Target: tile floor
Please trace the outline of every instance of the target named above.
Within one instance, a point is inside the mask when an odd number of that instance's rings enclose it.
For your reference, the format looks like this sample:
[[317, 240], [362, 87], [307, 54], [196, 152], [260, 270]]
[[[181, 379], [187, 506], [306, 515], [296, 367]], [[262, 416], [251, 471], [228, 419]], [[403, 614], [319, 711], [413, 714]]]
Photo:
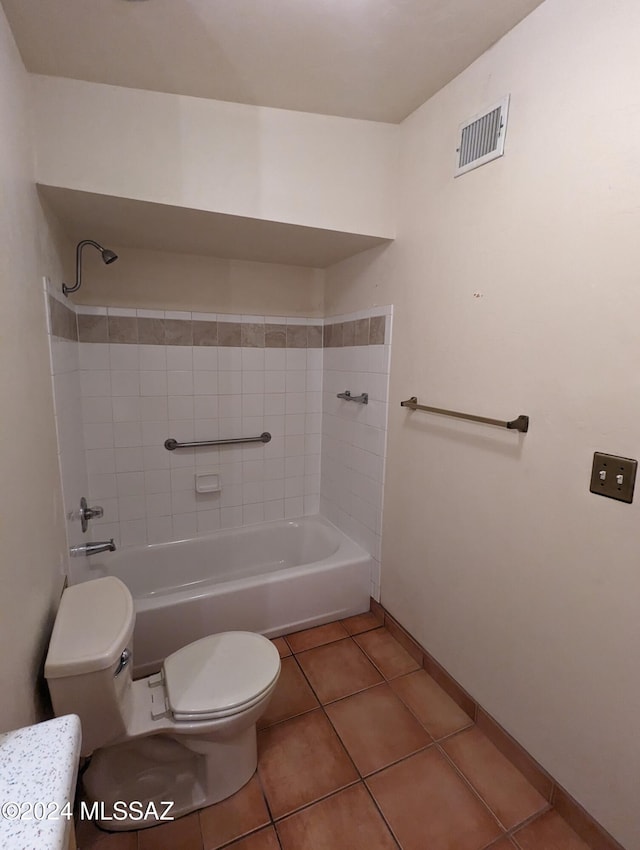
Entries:
[[513, 765], [496, 749], [459, 706], [427, 674], [372, 614], [368, 613], [275, 640], [282, 658], [282, 672], [274, 697], [259, 725], [259, 765], [252, 780], [232, 798], [176, 821], [135, 833], [107, 834], [84, 822], [78, 826], [79, 850], [299, 850], [525, 850], [587, 850], [587, 846]]

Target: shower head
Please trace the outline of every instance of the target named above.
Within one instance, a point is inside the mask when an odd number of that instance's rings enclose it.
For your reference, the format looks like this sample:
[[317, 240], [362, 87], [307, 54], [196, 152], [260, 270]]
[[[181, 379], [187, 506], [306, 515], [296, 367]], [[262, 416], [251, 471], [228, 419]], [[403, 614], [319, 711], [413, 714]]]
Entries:
[[62, 285], [62, 291], [65, 296], [78, 290], [81, 285], [81, 275], [82, 269], [81, 265], [82, 257], [82, 251], [86, 245], [90, 245], [96, 248], [101, 254], [103, 262], [108, 265], [114, 262], [118, 259], [118, 255], [109, 249], [105, 248], [98, 243], [92, 240], [87, 239], [79, 242], [76, 248], [76, 284], [72, 287], [68, 287], [64, 282]]
[[112, 251], [108, 249], [102, 249], [102, 259], [105, 264], [110, 264], [118, 259], [118, 255]]

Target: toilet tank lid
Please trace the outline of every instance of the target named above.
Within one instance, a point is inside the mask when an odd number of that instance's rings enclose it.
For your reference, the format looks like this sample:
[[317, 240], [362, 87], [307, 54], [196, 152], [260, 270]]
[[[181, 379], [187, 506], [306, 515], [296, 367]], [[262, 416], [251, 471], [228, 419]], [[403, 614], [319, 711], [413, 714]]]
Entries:
[[132, 637], [135, 615], [133, 599], [126, 585], [116, 577], [110, 576], [67, 587], [63, 593], [53, 629], [45, 666], [45, 678], [52, 679], [99, 671], [113, 666]]

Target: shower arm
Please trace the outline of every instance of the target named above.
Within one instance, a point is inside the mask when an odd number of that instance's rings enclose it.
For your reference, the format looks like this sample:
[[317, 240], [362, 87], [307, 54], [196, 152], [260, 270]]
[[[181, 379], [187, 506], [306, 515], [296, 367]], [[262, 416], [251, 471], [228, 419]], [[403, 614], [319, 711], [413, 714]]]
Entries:
[[63, 282], [62, 287], [62, 291], [65, 296], [77, 291], [81, 287], [82, 279], [82, 264], [81, 266], [82, 251], [86, 245], [91, 245], [94, 247], [104, 256], [104, 248], [93, 240], [86, 239], [78, 242], [76, 249], [76, 281], [74, 287], [69, 287]]

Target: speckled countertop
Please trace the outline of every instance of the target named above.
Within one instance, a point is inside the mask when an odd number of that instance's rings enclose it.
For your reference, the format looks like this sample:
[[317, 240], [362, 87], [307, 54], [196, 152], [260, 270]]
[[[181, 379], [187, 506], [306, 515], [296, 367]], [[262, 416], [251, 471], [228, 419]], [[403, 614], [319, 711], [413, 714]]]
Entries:
[[[67, 826], [73, 822], [66, 816], [73, 805], [81, 741], [81, 728], [79, 718], [74, 715], [68, 715], [0, 735], [0, 847], [4, 850], [64, 850], [68, 837]], [[69, 803], [66, 813], [64, 806]]]

